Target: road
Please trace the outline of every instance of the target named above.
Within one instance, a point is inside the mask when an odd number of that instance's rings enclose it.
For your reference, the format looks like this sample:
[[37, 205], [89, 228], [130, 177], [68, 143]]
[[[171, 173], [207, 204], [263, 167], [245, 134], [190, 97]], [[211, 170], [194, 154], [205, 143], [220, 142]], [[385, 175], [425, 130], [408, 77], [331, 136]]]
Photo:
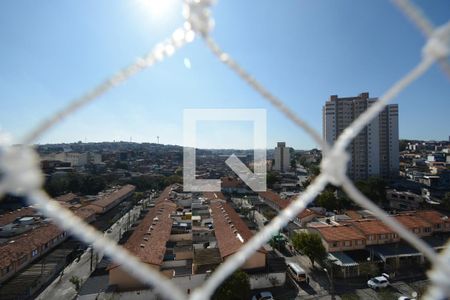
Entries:
[[[79, 260], [76, 260], [65, 269], [36, 299], [40, 300], [55, 299], [74, 299], [77, 294], [75, 286], [70, 280], [76, 277], [80, 279], [80, 286], [83, 284], [94, 270], [98, 262], [100, 262], [104, 254], [94, 250], [93, 252], [90, 246], [81, 256]], [[141, 205], [136, 205], [127, 213], [123, 216], [107, 230], [104, 234], [111, 239], [118, 242], [122, 235], [138, 220], [142, 207]]]

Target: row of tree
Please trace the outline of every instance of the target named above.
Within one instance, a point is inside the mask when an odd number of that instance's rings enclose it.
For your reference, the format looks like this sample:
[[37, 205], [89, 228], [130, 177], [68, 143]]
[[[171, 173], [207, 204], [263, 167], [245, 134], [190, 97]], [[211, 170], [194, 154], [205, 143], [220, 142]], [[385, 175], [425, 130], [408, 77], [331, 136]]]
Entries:
[[53, 176], [44, 183], [44, 188], [50, 196], [55, 197], [70, 192], [75, 193], [79, 193], [88, 195], [92, 195], [96, 194], [102, 190], [106, 187], [107, 180], [104, 176], [96, 175], [91, 175], [75, 173], [62, 174], [64, 175]]

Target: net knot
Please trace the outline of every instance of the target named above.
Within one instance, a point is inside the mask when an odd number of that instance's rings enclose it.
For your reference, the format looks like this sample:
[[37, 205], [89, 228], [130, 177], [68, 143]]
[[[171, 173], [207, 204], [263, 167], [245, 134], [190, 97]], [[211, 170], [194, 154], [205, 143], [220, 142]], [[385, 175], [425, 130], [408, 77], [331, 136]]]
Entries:
[[336, 149], [331, 150], [323, 159], [321, 163], [321, 172], [326, 175], [331, 183], [336, 186], [340, 186], [342, 183], [342, 179], [345, 178], [346, 174], [347, 167], [350, 157], [347, 152], [343, 151], [339, 151]]
[[444, 58], [450, 55], [450, 22], [449, 22], [434, 30], [434, 31], [423, 48], [422, 52], [424, 56], [436, 59], [436, 60]]
[[210, 7], [214, 2], [214, 0], [187, 0], [184, 7], [183, 12], [184, 17], [190, 25], [193, 31], [202, 35], [207, 36], [214, 26], [214, 22], [211, 16]]
[[0, 133], [0, 193], [8, 193], [21, 196], [41, 188], [43, 182], [43, 178], [39, 166], [39, 159], [36, 154], [31, 148], [24, 145], [13, 145], [8, 135]]

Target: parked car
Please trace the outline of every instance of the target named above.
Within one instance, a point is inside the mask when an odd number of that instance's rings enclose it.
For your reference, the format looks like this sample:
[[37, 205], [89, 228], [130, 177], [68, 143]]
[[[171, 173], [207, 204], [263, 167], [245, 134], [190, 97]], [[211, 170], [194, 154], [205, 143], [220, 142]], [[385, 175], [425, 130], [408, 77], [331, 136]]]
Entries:
[[372, 278], [367, 282], [368, 286], [369, 287], [373, 289], [385, 288], [386, 287], [389, 285], [389, 280], [388, 282], [389, 277], [390, 276], [384, 273], [380, 276], [379, 276]]
[[264, 292], [261, 292], [252, 297], [252, 300], [274, 300], [274, 299], [271, 292], [266, 291], [262, 291]]
[[305, 270], [296, 263], [292, 262], [288, 262], [287, 264], [287, 268], [289, 273], [296, 282], [299, 282], [306, 281], [306, 277], [307, 278]]

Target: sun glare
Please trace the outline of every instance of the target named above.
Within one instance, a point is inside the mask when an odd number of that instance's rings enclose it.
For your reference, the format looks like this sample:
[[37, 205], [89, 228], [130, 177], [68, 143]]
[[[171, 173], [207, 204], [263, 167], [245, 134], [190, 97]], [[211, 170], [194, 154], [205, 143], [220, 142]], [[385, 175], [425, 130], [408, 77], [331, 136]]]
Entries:
[[171, 10], [176, 8], [176, 0], [136, 0], [136, 1], [138, 5], [139, 9], [143, 10], [143, 12], [147, 14], [153, 19], [159, 19], [166, 18], [170, 12]]

